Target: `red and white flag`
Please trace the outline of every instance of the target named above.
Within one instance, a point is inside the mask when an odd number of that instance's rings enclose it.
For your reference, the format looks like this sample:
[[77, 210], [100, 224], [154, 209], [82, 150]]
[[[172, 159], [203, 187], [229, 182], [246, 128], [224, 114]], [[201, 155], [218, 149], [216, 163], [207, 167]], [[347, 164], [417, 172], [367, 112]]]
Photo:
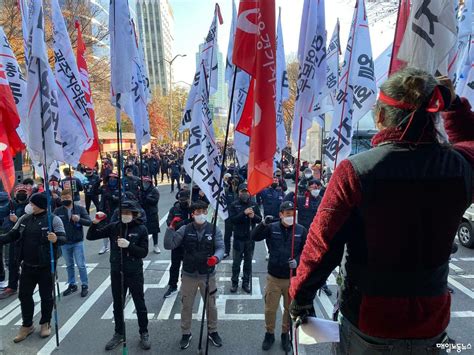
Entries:
[[98, 158], [100, 150], [98, 138], [98, 133], [95, 118], [95, 114], [91, 92], [91, 89], [89, 79], [88, 68], [86, 60], [86, 48], [82, 36], [80, 24], [77, 20], [75, 26], [77, 30], [77, 64], [79, 72], [79, 75], [86, 101], [93, 133], [93, 140], [92, 144], [88, 149], [84, 151], [80, 159], [80, 163], [86, 165], [87, 167], [94, 168]]
[[20, 124], [20, 120], [15, 103], [13, 95], [8, 82], [4, 66], [0, 63], [0, 141], [0, 179], [6, 192], [11, 192], [15, 182], [15, 173], [14, 169], [13, 156], [24, 148], [24, 146], [17, 133], [17, 130]]
[[251, 194], [256, 194], [271, 184], [273, 180], [273, 159], [276, 149], [276, 111], [275, 107], [276, 97], [276, 29], [275, 6], [275, 0], [240, 0], [233, 54], [233, 63], [251, 75], [254, 81], [253, 110], [253, 120], [251, 129], [250, 152], [248, 167], [248, 189]]
[[394, 40], [392, 50], [392, 54], [389, 71], [389, 76], [402, 68], [406, 66], [406, 62], [398, 59], [398, 53], [403, 40], [410, 14], [411, 0], [401, 0], [399, 6], [397, 21]]

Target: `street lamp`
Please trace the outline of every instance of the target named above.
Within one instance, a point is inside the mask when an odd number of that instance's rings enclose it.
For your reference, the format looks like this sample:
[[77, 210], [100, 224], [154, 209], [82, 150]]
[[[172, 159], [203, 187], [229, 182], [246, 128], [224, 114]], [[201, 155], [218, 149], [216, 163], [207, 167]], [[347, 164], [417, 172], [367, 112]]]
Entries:
[[169, 117], [170, 137], [170, 143], [173, 143], [173, 139], [172, 118], [172, 65], [175, 60], [179, 57], [185, 57], [188, 55], [184, 54], [176, 54], [170, 61], [166, 59], [162, 59], [170, 65], [169, 83], [169, 88], [170, 86], [169, 93]]

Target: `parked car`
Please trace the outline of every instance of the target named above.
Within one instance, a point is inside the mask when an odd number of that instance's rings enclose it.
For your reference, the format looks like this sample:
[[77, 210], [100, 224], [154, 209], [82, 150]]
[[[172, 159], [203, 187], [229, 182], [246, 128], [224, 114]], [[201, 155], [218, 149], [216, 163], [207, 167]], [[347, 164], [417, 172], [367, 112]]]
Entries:
[[457, 234], [458, 239], [461, 244], [462, 245], [468, 248], [474, 248], [474, 239], [473, 235], [474, 225], [474, 204], [468, 208], [463, 216], [462, 221], [458, 229]]

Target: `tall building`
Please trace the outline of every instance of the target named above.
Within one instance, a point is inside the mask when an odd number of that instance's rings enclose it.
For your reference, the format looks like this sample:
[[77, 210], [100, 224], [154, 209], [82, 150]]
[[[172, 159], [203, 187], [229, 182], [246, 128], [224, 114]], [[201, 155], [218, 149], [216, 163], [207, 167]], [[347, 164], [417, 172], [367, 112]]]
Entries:
[[136, 7], [138, 32], [142, 41], [152, 90], [159, 89], [162, 93], [167, 94], [170, 86], [170, 66], [168, 62], [172, 59], [174, 37], [173, 36], [174, 19], [173, 12], [168, 0], [136, 0]]

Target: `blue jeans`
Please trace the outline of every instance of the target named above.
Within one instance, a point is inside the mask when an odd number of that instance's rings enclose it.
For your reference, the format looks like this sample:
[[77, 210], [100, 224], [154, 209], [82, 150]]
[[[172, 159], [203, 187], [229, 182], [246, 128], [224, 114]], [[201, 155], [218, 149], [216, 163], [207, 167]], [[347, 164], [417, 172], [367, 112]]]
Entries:
[[66, 267], [68, 276], [68, 285], [76, 285], [74, 263], [75, 262], [78, 268], [82, 286], [88, 286], [88, 277], [85, 263], [84, 248], [83, 241], [71, 244], [66, 244], [62, 246], [62, 253], [66, 263]]

